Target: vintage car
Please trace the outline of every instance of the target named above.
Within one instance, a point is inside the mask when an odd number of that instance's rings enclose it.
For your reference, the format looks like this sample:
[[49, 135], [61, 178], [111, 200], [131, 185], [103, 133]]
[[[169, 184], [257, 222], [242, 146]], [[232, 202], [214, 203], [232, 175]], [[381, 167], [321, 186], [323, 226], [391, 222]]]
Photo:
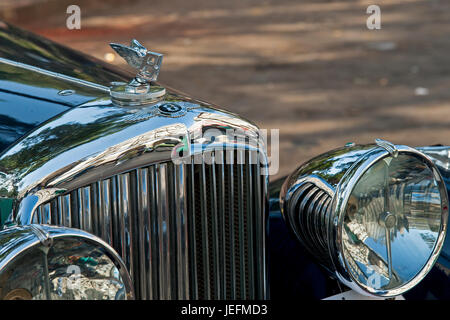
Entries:
[[156, 82], [163, 56], [150, 51], [134, 39], [130, 45], [110, 44], [138, 72], [134, 75], [5, 23], [0, 22], [0, 208], [2, 228], [0, 232], [0, 299], [312, 299], [370, 297], [374, 298], [437, 299], [450, 298], [450, 242], [446, 240], [450, 175], [450, 147], [439, 145], [414, 148], [377, 139], [370, 145], [347, 144], [317, 157], [300, 166], [289, 177], [269, 182], [269, 162], [263, 135], [254, 124], [204, 101], [196, 100]]

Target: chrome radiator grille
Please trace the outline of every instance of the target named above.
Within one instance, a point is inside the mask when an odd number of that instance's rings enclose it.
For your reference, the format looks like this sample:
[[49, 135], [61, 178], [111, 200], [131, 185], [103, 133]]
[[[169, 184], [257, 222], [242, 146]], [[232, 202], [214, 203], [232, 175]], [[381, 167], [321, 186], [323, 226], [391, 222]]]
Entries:
[[[83, 229], [100, 237], [114, 247], [126, 263], [135, 284], [136, 297], [140, 299], [265, 299], [265, 226], [266, 176], [261, 174], [256, 152], [234, 151], [224, 165], [223, 152], [208, 152], [208, 161], [191, 160], [191, 164], [176, 165], [171, 162], [155, 164], [109, 178], [59, 196], [50, 202], [39, 207], [34, 218], [37, 223], [60, 225]], [[229, 164], [230, 158], [235, 164]]]

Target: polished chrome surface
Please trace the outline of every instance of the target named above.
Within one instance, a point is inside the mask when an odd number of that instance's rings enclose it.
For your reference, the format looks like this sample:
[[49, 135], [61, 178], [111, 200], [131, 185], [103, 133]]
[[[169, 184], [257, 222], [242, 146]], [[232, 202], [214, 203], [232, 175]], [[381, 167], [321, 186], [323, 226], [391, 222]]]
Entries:
[[0, 232], [0, 299], [40, 300], [95, 299], [129, 300], [134, 298], [131, 280], [124, 264], [112, 248], [97, 237], [80, 230], [32, 224], [28, 226], [8, 228]]
[[148, 50], [135, 39], [133, 39], [130, 44], [130, 46], [125, 46], [120, 44], [114, 43], [110, 43], [110, 46], [122, 57], [123, 57], [130, 66], [138, 70], [137, 76], [134, 79], [140, 83], [144, 83], [152, 81], [156, 81], [159, 74], [162, 62], [163, 55], [158, 53], [152, 52]]
[[31, 226], [30, 224], [30, 229], [37, 237], [41, 243], [44, 247], [51, 247], [53, 244], [53, 240], [48, 232], [40, 225], [36, 224], [32, 224]]
[[[326, 193], [331, 199], [341, 179], [344, 174], [357, 160], [369, 150], [375, 148], [375, 145], [367, 145], [363, 146], [352, 143], [347, 146], [333, 150], [318, 156], [303, 164], [288, 177], [282, 187], [280, 195], [280, 205], [287, 223], [297, 236], [300, 238], [298, 220], [298, 214], [294, 206], [296, 206], [296, 200], [300, 197], [303, 186], [307, 185], [314, 186]], [[321, 237], [326, 237], [326, 234], [322, 233]], [[325, 256], [326, 252], [321, 254]]]
[[[139, 297], [152, 298], [203, 298], [206, 292], [210, 297], [267, 297], [266, 282], [265, 227], [268, 179], [265, 165], [212, 165], [201, 155], [215, 153], [216, 149], [231, 148], [244, 154], [255, 152], [265, 159], [265, 149], [256, 126], [232, 114], [214, 108], [208, 103], [189, 98], [168, 89], [164, 96], [155, 84], [143, 82], [155, 80], [161, 57], [151, 57], [152, 53], [146, 51], [142, 61], [148, 64], [129, 85], [135, 86], [116, 100], [114, 88], [120, 91], [126, 77], [99, 62], [74, 54], [83, 64], [71, 59], [67, 49], [31, 36], [5, 24], [12, 36], [5, 38], [0, 32], [0, 38], [15, 49], [19, 42], [37, 48], [33, 59], [19, 54], [20, 59], [16, 62], [6, 49], [0, 47], [0, 57], [5, 67], [21, 71], [19, 79], [9, 86], [26, 91], [35, 88], [40, 97], [46, 94], [74, 108], [56, 116], [34, 129], [0, 155], [0, 196], [15, 200], [8, 224], [28, 225], [33, 223], [62, 225], [82, 229], [99, 236], [112, 245], [123, 258], [131, 273]], [[203, 188], [201, 198], [197, 193], [195, 206], [203, 207], [198, 220], [204, 222], [203, 228], [209, 237], [205, 239], [190, 221], [191, 197], [188, 184], [192, 182], [196, 188]], [[205, 181], [223, 181], [223, 185], [203, 186], [189, 177], [198, 165], [203, 166]], [[25, 72], [43, 77], [45, 84], [52, 91], [39, 90], [34, 77], [28, 86]], [[200, 239], [199, 255], [203, 262], [193, 260], [197, 247], [190, 240], [196, 237]], [[154, 95], [154, 100], [134, 98], [146, 90]], [[221, 213], [230, 215], [233, 222], [230, 233]], [[199, 290], [197, 281], [206, 277], [210, 280]], [[213, 138], [203, 135], [210, 129], [220, 133]], [[52, 60], [47, 71], [43, 62], [46, 56]], [[57, 94], [68, 90], [75, 90], [71, 95]], [[237, 136], [229, 136], [227, 130], [238, 132]], [[245, 274], [249, 274], [249, 283], [243, 281]], [[225, 210], [230, 200], [232, 209]], [[113, 90], [105, 89], [112, 82]], [[244, 180], [245, 186], [237, 185]], [[77, 75], [84, 80], [78, 82]], [[226, 261], [218, 263], [215, 259]]]
[[421, 147], [417, 148], [417, 149], [425, 154], [432, 160], [435, 165], [442, 169], [444, 175], [449, 179], [450, 179], [450, 146], [429, 146], [425, 147]]
[[[34, 217], [35, 221], [64, 225], [64, 221], [50, 219], [62, 216], [60, 203], [69, 196], [75, 200], [68, 209], [69, 216], [75, 217], [73, 227], [85, 230], [89, 226], [83, 222], [88, 216], [97, 226], [110, 225], [109, 216], [113, 216], [112, 227], [108, 233], [100, 228], [91, 230], [115, 248], [125, 262], [134, 280], [137, 296], [141, 299], [261, 299], [265, 297], [265, 260], [264, 211], [266, 176], [260, 174], [257, 151], [227, 151], [235, 164], [224, 164], [224, 151], [208, 151], [202, 156], [206, 160], [199, 165], [191, 157], [191, 163], [176, 165], [170, 162], [160, 163], [130, 171], [59, 196], [50, 201], [56, 205], [41, 204]], [[102, 202], [104, 206], [88, 206], [84, 199], [100, 198], [102, 194], [109, 194]], [[76, 218], [82, 206], [83, 220]], [[45, 214], [45, 207], [51, 207], [51, 214]], [[97, 189], [97, 185], [110, 186], [103, 190]], [[238, 157], [244, 158], [238, 164]]]
[[326, 222], [328, 218], [331, 207], [332, 194], [319, 187], [312, 178], [312, 181], [306, 181], [300, 185], [291, 201], [294, 205], [287, 213], [291, 222], [294, 232], [301, 241], [304, 247], [324, 265], [329, 265], [330, 261], [327, 244], [328, 242], [326, 228]]
[[[196, 243], [190, 254], [191, 260], [198, 262], [190, 265], [191, 276], [198, 284], [192, 293], [197, 297], [209, 299], [264, 299], [266, 290], [264, 276], [265, 272], [265, 239], [264, 235], [265, 225], [265, 220], [261, 214], [264, 209], [266, 193], [266, 176], [259, 175], [260, 165], [250, 161], [258, 157], [257, 152], [253, 151], [235, 150], [226, 152], [215, 152], [208, 158], [216, 164], [209, 165], [206, 161], [202, 164], [194, 163], [188, 165], [188, 195], [187, 199], [188, 225], [190, 229], [190, 243]], [[227, 157], [232, 160], [233, 164], [224, 161]], [[243, 158], [241, 163], [238, 158]]]
[[126, 46], [115, 43], [110, 43], [110, 46], [132, 67], [138, 70], [137, 75], [128, 84], [122, 83], [113, 83], [109, 91], [114, 102], [127, 107], [134, 106], [145, 105], [156, 101], [163, 96], [166, 92], [165, 88], [159, 86], [151, 85], [150, 82], [155, 82], [160, 71], [163, 55], [158, 53], [152, 52], [148, 50], [135, 39], [132, 39], [130, 46]]
[[[148, 107], [135, 109], [119, 107], [105, 97], [75, 108], [45, 124], [27, 136], [0, 157], [0, 181], [2, 195], [17, 199], [10, 219], [18, 224], [45, 223], [83, 229], [100, 237], [113, 246], [126, 263], [134, 282], [137, 297], [143, 299], [206, 298], [266, 298], [266, 283], [265, 228], [268, 176], [260, 158], [265, 158], [265, 147], [258, 138], [259, 134], [255, 126], [231, 114], [214, 109], [205, 103], [169, 92], [162, 101]], [[228, 158], [216, 151], [225, 149], [236, 150], [231, 158], [235, 164], [211, 164], [210, 153], [216, 158]], [[238, 159], [251, 153], [255, 164], [239, 164]], [[174, 114], [165, 114], [167, 104], [181, 107]], [[215, 137], [204, 136], [205, 130], [215, 129]], [[238, 134], [229, 136], [226, 130], [232, 130]], [[201, 176], [192, 180], [192, 174]], [[242, 144], [242, 137], [246, 137], [246, 143]], [[190, 190], [200, 190], [195, 195]]]
[[447, 229], [448, 209], [447, 193], [443, 179], [435, 165], [421, 152], [405, 146], [396, 146], [383, 141], [377, 141], [376, 145], [358, 146], [350, 146], [332, 151], [318, 157], [303, 165], [285, 181], [281, 191], [282, 210], [286, 220], [305, 248], [326, 268], [333, 273], [344, 283], [361, 293], [387, 297], [401, 294], [416, 285], [429, 271], [439, 255]]
[[[24, 224], [32, 222], [32, 215], [37, 206], [63, 192], [79, 188], [117, 174], [152, 163], [172, 160], [174, 148], [180, 144], [186, 148], [188, 152], [203, 152], [202, 148], [213, 144], [205, 143], [202, 128], [237, 129], [242, 130], [257, 137], [259, 132], [255, 126], [233, 115], [212, 108], [205, 103], [197, 101], [172, 93], [167, 95], [165, 100], [144, 110], [127, 109], [115, 106], [109, 99], [104, 98], [91, 102], [60, 115], [36, 129], [0, 156], [0, 192], [2, 196], [19, 199], [14, 209], [15, 216]], [[154, 110], [169, 102], [182, 105], [186, 113], [181, 117], [172, 118]], [[237, 144], [237, 137], [229, 137], [224, 133], [221, 143]], [[256, 141], [254, 148], [265, 148]], [[200, 142], [203, 147], [198, 148], [194, 146]]]
[[132, 82], [127, 84], [123, 82], [114, 82], [111, 84], [110, 91], [111, 98], [114, 103], [120, 106], [127, 107], [138, 107], [147, 106], [157, 102], [166, 94], [165, 88], [158, 86], [151, 86], [148, 84], [142, 84], [133, 82], [133, 79]]
[[375, 143], [379, 146], [387, 151], [388, 151], [391, 156], [396, 157], [398, 154], [398, 150], [396, 146], [392, 143], [388, 141], [381, 139], [375, 139]]
[[[443, 179], [438, 170], [428, 157], [415, 149], [405, 146], [397, 146], [399, 159], [406, 158], [415, 159], [419, 164], [408, 170], [402, 165], [391, 159], [396, 159], [385, 151], [375, 150], [364, 155], [357, 164], [347, 171], [340, 183], [333, 201], [333, 213], [335, 220], [330, 222], [330, 249], [338, 274], [342, 281], [349, 283], [352, 287], [359, 291], [387, 297], [398, 295], [412, 288], [423, 279], [430, 270], [438, 257], [444, 241], [447, 229], [448, 213], [448, 199], [447, 192]], [[381, 161], [392, 161], [397, 167], [389, 177], [389, 187], [384, 187], [383, 192], [388, 192], [389, 203], [393, 202], [393, 210], [398, 221], [396, 227], [402, 229], [403, 235], [397, 231], [391, 240], [391, 232], [385, 228], [369, 228], [369, 233], [384, 229], [387, 236], [382, 236], [386, 242], [383, 254], [377, 246], [371, 244], [360, 247], [360, 253], [367, 256], [365, 261], [376, 265], [375, 261], [379, 261], [380, 269], [372, 268], [373, 277], [383, 276], [378, 280], [371, 284], [371, 278], [361, 278], [354, 273], [354, 266], [348, 256], [350, 246], [346, 238], [346, 220], [347, 206], [351, 201], [352, 193], [358, 186], [361, 178], [375, 176], [367, 172], [375, 167]], [[408, 194], [412, 197], [416, 197], [417, 203], [423, 202], [423, 208], [429, 202], [434, 208], [421, 213], [419, 207], [410, 204], [412, 200], [407, 198], [396, 200], [405, 185], [412, 189]], [[429, 186], [424, 189], [430, 191], [419, 196], [422, 191], [414, 191], [418, 186], [422, 190], [423, 186], [415, 184], [415, 179], [419, 172], [426, 172], [428, 179], [419, 182], [429, 182]], [[376, 209], [381, 213], [390, 210], [384, 201], [383, 208]], [[405, 183], [397, 175], [404, 175]], [[383, 278], [388, 278], [387, 284], [383, 284]], [[375, 284], [381, 280], [382, 285]], [[390, 251], [392, 251], [392, 256], [389, 260]], [[371, 253], [366, 250], [371, 248]], [[365, 218], [370, 220], [369, 215]], [[424, 250], [424, 246], [429, 249]]]

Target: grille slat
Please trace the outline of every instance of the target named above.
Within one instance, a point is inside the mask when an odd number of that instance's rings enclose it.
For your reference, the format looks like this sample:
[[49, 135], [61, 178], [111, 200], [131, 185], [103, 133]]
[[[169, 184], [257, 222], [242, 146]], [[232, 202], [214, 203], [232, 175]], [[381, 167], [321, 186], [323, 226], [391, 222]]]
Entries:
[[228, 172], [228, 180], [225, 186], [228, 187], [228, 192], [226, 195], [227, 199], [226, 202], [228, 205], [225, 215], [229, 221], [225, 224], [229, 226], [229, 243], [234, 244], [227, 247], [229, 252], [228, 258], [229, 258], [228, 264], [230, 267], [230, 295], [231, 299], [237, 299], [237, 285], [236, 266], [235, 262], [236, 256], [235, 225], [235, 218], [234, 213], [236, 209], [235, 205], [234, 192], [235, 187], [234, 176], [234, 167], [235, 163], [234, 158], [234, 151], [227, 151], [227, 162], [226, 168]]
[[196, 233], [196, 226], [202, 222], [197, 221], [195, 213], [197, 209], [196, 203], [195, 186], [195, 180], [194, 182], [195, 172], [194, 159], [193, 157], [190, 164], [185, 170], [190, 173], [187, 179], [187, 184], [189, 187], [187, 191], [189, 202], [187, 206], [188, 210], [189, 239], [190, 247], [190, 255], [189, 255], [191, 263], [189, 265], [190, 272], [189, 272], [191, 283], [196, 284], [192, 286], [190, 291], [192, 297], [200, 297], [198, 288], [200, 287], [197, 276], [198, 273], [197, 246], [198, 243]]
[[239, 285], [238, 296], [240, 298], [246, 296], [246, 291], [247, 287], [245, 281], [246, 280], [245, 273], [246, 268], [245, 261], [245, 235], [244, 231], [246, 231], [245, 219], [244, 204], [244, 184], [243, 177], [244, 179], [243, 164], [243, 153], [240, 149], [237, 153], [237, 162], [234, 168], [236, 168], [236, 184], [238, 191], [237, 195], [238, 211], [238, 218], [236, 219], [238, 222], [236, 226], [236, 236], [239, 240], [239, 266], [237, 274]]
[[[220, 260], [219, 241], [218, 213], [217, 202], [217, 185], [215, 167], [213, 164], [215, 163], [215, 157], [214, 153], [211, 153], [211, 161], [209, 166], [208, 164], [208, 174], [210, 178], [209, 185], [210, 192], [209, 199], [211, 203], [210, 209], [211, 215], [211, 227], [210, 234], [214, 236], [212, 236], [212, 253], [213, 271], [215, 275], [220, 275], [220, 269], [219, 264]], [[215, 294], [212, 298], [219, 299], [223, 299], [221, 292], [221, 285], [219, 276], [213, 276], [213, 286]], [[209, 259], [211, 260], [211, 256]]]
[[224, 156], [223, 151], [216, 151], [216, 166], [215, 164], [216, 169], [217, 195], [219, 234], [218, 233], [220, 256], [219, 255], [220, 277], [221, 286], [220, 295], [220, 299], [225, 299], [227, 296], [227, 281], [229, 281], [229, 277], [227, 277], [227, 270], [229, 269], [229, 265], [227, 263], [227, 243], [226, 232], [227, 234], [225, 211], [225, 171]]
[[119, 215], [119, 231], [121, 254], [127, 266], [129, 266], [130, 271], [130, 275], [134, 280], [136, 276], [134, 267], [133, 254], [133, 237], [131, 209], [130, 196], [130, 174], [123, 174], [118, 177], [119, 189], [118, 199]]
[[59, 200], [55, 199], [50, 202], [50, 213], [51, 221], [52, 221], [54, 225], [61, 225], [60, 212], [58, 209], [58, 201]]
[[64, 226], [65, 224], [65, 216], [64, 201], [64, 197], [58, 197], [57, 200], [57, 206], [58, 224], [60, 226]]
[[159, 236], [159, 247], [158, 251], [159, 257], [159, 279], [160, 299], [170, 299], [171, 295], [170, 288], [171, 288], [170, 269], [170, 241], [169, 232], [170, 228], [168, 200], [167, 179], [167, 164], [158, 164], [157, 167], [157, 208], [158, 212], [157, 216], [158, 218], [157, 223], [158, 229], [157, 233]]
[[93, 232], [92, 227], [92, 220], [91, 195], [91, 190], [90, 186], [79, 189], [79, 193], [78, 193], [80, 204], [79, 209], [79, 213], [80, 228], [84, 230], [92, 233]]
[[211, 299], [210, 282], [210, 270], [209, 257], [210, 253], [209, 240], [210, 234], [208, 226], [208, 221], [210, 218], [206, 213], [207, 207], [206, 209], [207, 204], [206, 201], [207, 197], [206, 190], [206, 180], [205, 165], [203, 162], [200, 166], [199, 181], [196, 186], [196, 190], [199, 190], [200, 207], [200, 211], [201, 231], [196, 234], [202, 234], [202, 242], [201, 251], [203, 252], [202, 263], [203, 275], [204, 275], [202, 284], [204, 288], [203, 288], [205, 299]]
[[176, 166], [174, 170], [175, 171], [174, 178], [175, 194], [174, 198], [175, 208], [174, 212], [176, 216], [176, 222], [177, 230], [176, 234], [177, 240], [177, 272], [178, 292], [177, 299], [188, 299], [189, 295], [188, 266], [188, 239], [187, 216], [187, 212], [185, 202], [185, 196], [186, 192], [185, 187], [186, 186], [185, 179], [185, 166]]
[[[254, 225], [254, 213], [253, 202], [252, 198], [254, 193], [253, 192], [253, 165], [244, 167], [246, 172], [245, 179], [246, 183], [245, 194], [247, 206], [245, 213], [247, 216], [247, 230], [245, 231], [247, 235], [247, 242], [246, 247], [248, 248], [247, 259], [247, 276], [249, 280], [250, 287], [249, 288], [249, 295], [248, 295], [250, 299], [255, 299], [254, 272], [254, 259], [251, 257], [254, 257], [254, 231], [253, 233]], [[247, 154], [246, 163], [253, 164], [257, 163], [253, 160], [254, 155], [254, 151]]]
[[100, 233], [100, 237], [106, 242], [111, 245], [112, 245], [113, 232], [112, 228], [111, 211], [111, 202], [110, 197], [111, 183], [109, 179], [99, 182], [99, 196], [100, 200], [99, 207], [99, 215]]
[[150, 191], [149, 193], [150, 197], [149, 210], [150, 218], [149, 216], [150, 224], [150, 250], [149, 257], [150, 262], [149, 271], [151, 274], [153, 287], [149, 288], [150, 294], [152, 298], [156, 299], [160, 297], [159, 290], [160, 285], [159, 276], [159, 257], [158, 250], [159, 246], [158, 227], [157, 193], [158, 191], [157, 180], [158, 182], [157, 175], [156, 166], [152, 166], [148, 168], [149, 182], [148, 186]]
[[46, 203], [48, 204], [44, 205], [42, 213], [43, 213], [43, 217], [42, 220], [44, 224], [52, 224], [50, 209], [50, 203]]
[[137, 297], [141, 299], [242, 299], [265, 298], [265, 262], [264, 245], [266, 177], [260, 175], [261, 168], [257, 159], [258, 153], [236, 150], [209, 152], [200, 164], [197, 157], [187, 164], [176, 165], [171, 162], [154, 164], [102, 180], [59, 196], [51, 202], [37, 208], [35, 219], [38, 223], [55, 224], [83, 229], [97, 235], [114, 247], [124, 260], [134, 281]]
[[[258, 161], [255, 163], [255, 170], [254, 185], [256, 189], [255, 196], [255, 214], [257, 218], [255, 222], [255, 231], [256, 235], [255, 240], [255, 254], [257, 262], [256, 265], [256, 275], [259, 277], [255, 281], [258, 287], [258, 291], [257, 299], [264, 299], [267, 291], [265, 275], [267, 271], [266, 268], [265, 243], [266, 239], [265, 235], [266, 225], [266, 210], [265, 206], [268, 200], [266, 199], [268, 180], [266, 182], [267, 176], [261, 172], [261, 168]], [[256, 154], [256, 158], [261, 155]], [[267, 161], [264, 158], [264, 163]]]
[[149, 259], [151, 255], [150, 241], [149, 236], [150, 232], [148, 229], [151, 225], [149, 218], [150, 217], [148, 199], [149, 201], [148, 186], [148, 170], [145, 168], [137, 170], [137, 186], [138, 208], [139, 215], [138, 216], [138, 223], [137, 228], [139, 241], [138, 245], [139, 255], [139, 292], [142, 299], [151, 299], [152, 294], [148, 290], [147, 283], [151, 287], [153, 286], [152, 279], [149, 275], [151, 275], [151, 267]]
[[120, 234], [119, 223], [119, 218], [118, 195], [118, 178], [119, 177], [115, 176], [110, 179], [111, 187], [110, 197], [111, 201], [111, 206], [112, 228], [112, 244], [120, 256], [121, 255], [123, 258], [122, 249], [120, 244], [120, 240], [119, 236]]
[[102, 227], [100, 223], [101, 222], [100, 217], [100, 212], [101, 208], [100, 201], [100, 182], [97, 182], [92, 184], [90, 198], [91, 196], [92, 216], [92, 223], [93, 233], [96, 234], [101, 234], [101, 229]]
[[58, 202], [60, 203], [59, 208], [61, 211], [61, 215], [62, 219], [61, 221], [61, 225], [66, 226], [71, 226], [72, 224], [72, 220], [71, 215], [72, 217], [70, 203], [71, 202], [70, 198], [70, 194], [64, 196], [58, 197]]
[[214, 171], [215, 179], [215, 183], [217, 187], [216, 191], [217, 215], [217, 230], [218, 252], [219, 275], [218, 279], [220, 284], [220, 288], [218, 291], [219, 299], [225, 299], [227, 296], [227, 259], [226, 255], [227, 251], [225, 216], [225, 190], [224, 186], [225, 182], [225, 177], [224, 156], [223, 151], [216, 151], [214, 155], [215, 159]]

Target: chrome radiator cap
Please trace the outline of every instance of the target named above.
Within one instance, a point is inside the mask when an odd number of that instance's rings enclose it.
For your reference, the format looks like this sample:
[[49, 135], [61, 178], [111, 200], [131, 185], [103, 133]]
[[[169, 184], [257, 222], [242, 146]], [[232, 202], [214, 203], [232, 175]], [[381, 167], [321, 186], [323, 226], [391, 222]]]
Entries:
[[126, 107], [131, 107], [147, 105], [157, 102], [165, 95], [166, 91], [164, 87], [150, 84], [156, 81], [161, 68], [163, 55], [158, 53], [152, 52], [148, 50], [135, 39], [132, 39], [130, 46], [126, 46], [112, 42], [110, 45], [121, 57], [123, 57], [130, 66], [138, 70], [137, 75], [127, 84], [123, 82], [112, 82], [110, 89], [110, 94], [113, 102]]
[[[30, 66], [26, 57], [20, 56], [21, 62], [0, 60], [20, 73], [31, 73], [34, 79], [41, 77], [56, 88], [41, 91], [64, 103], [73, 102], [72, 108], [47, 120], [10, 146], [0, 156], [0, 196], [14, 202], [9, 219], [10, 225], [49, 224], [77, 228], [99, 236], [110, 244], [123, 259], [133, 280], [137, 298], [148, 299], [263, 299], [267, 297], [267, 274], [265, 249], [268, 175], [265, 144], [256, 125], [233, 114], [221, 110], [206, 102], [193, 99], [168, 88], [163, 88], [154, 82], [159, 71], [162, 56], [149, 51], [133, 40], [131, 47], [112, 45], [139, 72], [130, 83], [125, 82], [131, 77], [99, 61], [73, 53], [54, 44], [27, 37], [37, 47], [60, 54], [60, 59], [47, 66], [35, 58]], [[240, 163], [239, 159], [256, 159], [255, 163]], [[11, 41], [9, 45], [17, 47], [23, 41]], [[231, 162], [219, 163], [210, 159], [226, 159]], [[38, 88], [42, 83], [33, 82]], [[77, 97], [83, 93], [83, 101]]]
[[[100, 236], [107, 225], [113, 236], [110, 243], [127, 264], [140, 298], [168, 299], [173, 298], [266, 298], [265, 228], [268, 178], [264, 164], [258, 165], [210, 165], [203, 156], [228, 147], [234, 156], [251, 153], [262, 159], [266, 159], [266, 148], [255, 125], [233, 114], [218, 109], [206, 102], [195, 100], [167, 88], [167, 93], [156, 103], [134, 107], [125, 107], [112, 101], [104, 90], [99, 90], [97, 98], [57, 116], [37, 128], [0, 155], [0, 196], [15, 200], [8, 222], [23, 225], [38, 223], [60, 224], [82, 229]], [[144, 240], [154, 236], [160, 241], [166, 241], [174, 251], [183, 246], [173, 238], [201, 231], [196, 229], [177, 234], [177, 228], [186, 228], [188, 211], [196, 212], [196, 208], [184, 208], [188, 199], [202, 199], [201, 213], [204, 227], [212, 234], [223, 221], [211, 221], [210, 214], [222, 217], [224, 205], [217, 205], [222, 200], [232, 203], [228, 206], [235, 217], [234, 230], [243, 230], [232, 235], [240, 244], [233, 254], [227, 254], [232, 238], [223, 240], [217, 232], [213, 234], [218, 243], [227, 243], [220, 248], [221, 256], [233, 257], [229, 262], [230, 268], [216, 273], [208, 272], [207, 264], [216, 265], [221, 261], [206, 237], [195, 250], [205, 250], [206, 255], [198, 271], [181, 270], [181, 266], [188, 268], [188, 264], [180, 261], [186, 260], [187, 251], [171, 255], [168, 261], [159, 258], [156, 275], [148, 276], [138, 270], [148, 257], [139, 253], [140, 249], [130, 243], [148, 246]], [[203, 194], [190, 195], [187, 183], [192, 183], [192, 177], [197, 174], [211, 180], [222, 181], [224, 188], [206, 191], [198, 179], [194, 184]], [[147, 234], [156, 225], [144, 224], [144, 231], [135, 226], [137, 217], [145, 219], [149, 209], [157, 211], [157, 226], [172, 226], [172, 231]], [[162, 285], [153, 293], [144, 292], [143, 276], [148, 280], [155, 276]], [[144, 207], [145, 200], [156, 199], [161, 206], [157, 208]], [[111, 211], [98, 210], [100, 197], [107, 197], [106, 205]], [[154, 198], [150, 198], [150, 189], [156, 187]], [[244, 282], [244, 274], [252, 274], [249, 281]], [[199, 261], [189, 256], [191, 266]], [[163, 265], [179, 268], [172, 272]], [[98, 224], [104, 220], [108, 217], [110, 224]], [[259, 196], [247, 197], [257, 190]], [[131, 200], [138, 194], [141, 202]], [[197, 281], [193, 273], [204, 278]], [[225, 175], [216, 176], [222, 169]], [[197, 291], [195, 285], [204, 289]], [[175, 178], [183, 183], [174, 183]], [[251, 237], [245, 234], [249, 230]], [[140, 189], [145, 185], [146, 191]], [[189, 250], [195, 249], [191, 244]]]

